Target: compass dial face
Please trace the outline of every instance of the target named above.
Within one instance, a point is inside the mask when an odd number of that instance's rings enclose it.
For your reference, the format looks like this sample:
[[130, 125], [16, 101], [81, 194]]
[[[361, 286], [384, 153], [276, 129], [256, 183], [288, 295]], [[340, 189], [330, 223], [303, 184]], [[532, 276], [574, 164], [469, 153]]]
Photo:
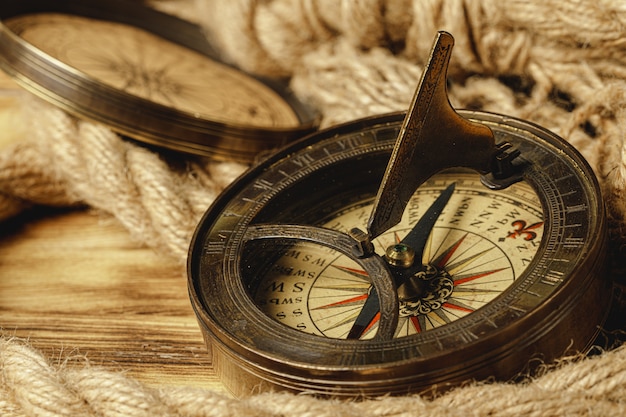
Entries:
[[[439, 174], [420, 187], [411, 200], [400, 224], [374, 240], [377, 253], [384, 254], [387, 248], [401, 241], [443, 189], [451, 183], [455, 183], [455, 192], [432, 230], [421, 261], [425, 267], [418, 280], [425, 287], [417, 299], [400, 301], [399, 322], [395, 337], [402, 337], [427, 331], [450, 323], [479, 309], [498, 296], [522, 274], [537, 252], [543, 233], [543, 218], [540, 200], [530, 186], [524, 182], [516, 184], [503, 191], [492, 191], [483, 186], [475, 173], [457, 173]], [[331, 249], [313, 243], [297, 242], [268, 263], [253, 295], [255, 301], [266, 314], [281, 323], [301, 331], [332, 338], [345, 338], [367, 299], [371, 286], [367, 273], [351, 259]], [[322, 226], [346, 232], [356, 225], [364, 229], [374, 201], [368, 200], [353, 204], [321, 221]], [[376, 332], [376, 318], [361, 338], [371, 338]]]
[[67, 65], [107, 85], [144, 99], [201, 117], [209, 118], [216, 121], [260, 127], [288, 128], [298, 126], [299, 120], [293, 109], [274, 91], [262, 83], [232, 68], [212, 60], [207, 57], [135, 27], [118, 23], [62, 14], [42, 13], [15, 17], [4, 22], [12, 31], [37, 48]]

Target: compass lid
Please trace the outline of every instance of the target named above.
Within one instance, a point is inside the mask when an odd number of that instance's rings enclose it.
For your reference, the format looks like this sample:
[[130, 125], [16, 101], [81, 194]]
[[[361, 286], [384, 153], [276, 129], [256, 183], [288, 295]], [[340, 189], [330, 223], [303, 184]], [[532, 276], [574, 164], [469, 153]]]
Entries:
[[219, 61], [217, 53], [197, 25], [146, 7], [136, 2], [121, 1], [73, 0], [61, 2], [50, 2], [43, 0], [13, 0], [0, 3], [0, 68], [15, 79], [20, 85], [53, 104], [79, 117], [103, 123], [115, 131], [139, 141], [161, 147], [215, 158], [250, 162], [259, 152], [278, 147], [315, 129], [318, 120], [313, 112], [294, 98], [283, 80], [261, 79]]

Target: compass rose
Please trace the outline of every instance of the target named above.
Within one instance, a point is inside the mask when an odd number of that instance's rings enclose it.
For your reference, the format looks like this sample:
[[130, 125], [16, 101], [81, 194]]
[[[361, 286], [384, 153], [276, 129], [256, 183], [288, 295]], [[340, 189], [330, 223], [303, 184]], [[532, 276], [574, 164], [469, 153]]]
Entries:
[[[400, 319], [396, 336], [399, 337], [422, 332], [454, 321], [478, 309], [500, 294], [503, 285], [508, 287], [514, 278], [512, 267], [499, 248], [476, 235], [472, 235], [468, 232], [461, 233], [455, 229], [437, 228], [433, 232], [437, 239], [429, 239], [424, 256], [428, 268], [423, 274], [423, 280], [428, 284], [427, 289], [420, 298], [414, 301], [400, 301]], [[326, 310], [327, 317], [334, 317], [328, 310], [335, 310], [334, 320], [329, 326], [319, 330], [325, 333], [346, 326], [355, 321], [370, 293], [370, 286], [366, 271], [334, 263], [331, 267], [340, 272], [335, 285], [316, 287], [328, 291], [333, 301], [317, 306], [311, 310]], [[379, 317], [378, 313], [363, 333], [364, 338], [373, 336]], [[400, 243], [399, 235], [396, 231], [393, 238]], [[442, 242], [434, 248], [436, 240]], [[344, 338], [349, 330], [344, 330]], [[481, 249], [475, 250], [478, 245]]]

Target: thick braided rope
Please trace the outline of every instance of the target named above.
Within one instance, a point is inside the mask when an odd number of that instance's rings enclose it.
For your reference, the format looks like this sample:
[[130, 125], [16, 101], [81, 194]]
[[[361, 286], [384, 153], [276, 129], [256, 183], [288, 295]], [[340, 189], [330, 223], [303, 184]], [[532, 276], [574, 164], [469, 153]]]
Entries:
[[24, 119], [33, 121], [30, 129], [31, 137], [10, 147], [0, 154], [0, 184], [3, 191], [0, 195], [0, 215], [8, 216], [27, 204], [61, 205], [84, 204], [114, 215], [141, 243], [146, 243], [182, 262], [185, 258], [190, 238], [201, 216], [221, 189], [245, 167], [238, 164], [213, 164], [209, 170], [197, 163], [189, 162], [182, 169], [174, 170], [157, 154], [139, 146], [122, 140], [113, 132], [99, 124], [78, 121], [62, 111], [30, 97], [25, 97]]
[[150, 388], [119, 374], [92, 367], [87, 364], [82, 368], [53, 366], [37, 352], [21, 341], [12, 339], [0, 339], [0, 415], [5, 416], [104, 416], [108, 417], [213, 416], [359, 416], [482, 416], [617, 416], [626, 414], [626, 348], [622, 347], [599, 356], [573, 362], [524, 384], [511, 384], [469, 385], [432, 400], [427, 400], [419, 396], [389, 397], [356, 402], [317, 399], [311, 396], [269, 393], [242, 399], [234, 399], [222, 393], [194, 388], [174, 387]]

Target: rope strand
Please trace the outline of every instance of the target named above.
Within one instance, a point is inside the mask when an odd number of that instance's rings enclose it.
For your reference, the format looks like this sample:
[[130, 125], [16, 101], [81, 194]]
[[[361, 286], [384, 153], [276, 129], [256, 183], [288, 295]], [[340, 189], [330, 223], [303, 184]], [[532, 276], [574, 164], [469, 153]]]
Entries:
[[0, 414], [4, 416], [87, 416], [164, 417], [185, 416], [189, 417], [254, 415], [259, 416], [352, 416], [356, 417], [429, 415], [434, 416], [489, 416], [516, 417], [520, 415], [537, 416], [604, 416], [623, 415], [626, 411], [626, 347], [622, 347], [595, 357], [569, 360], [540, 377], [523, 384], [494, 383], [490, 384], [472, 384], [455, 390], [430, 401], [418, 396], [386, 397], [358, 402], [319, 399], [312, 396], [281, 393], [261, 394], [242, 399], [235, 399], [225, 394], [196, 388], [174, 387], [151, 388], [124, 376], [87, 365], [79, 369], [51, 365], [36, 351], [19, 339], [0, 339], [0, 374], [2, 385], [0, 392]]

